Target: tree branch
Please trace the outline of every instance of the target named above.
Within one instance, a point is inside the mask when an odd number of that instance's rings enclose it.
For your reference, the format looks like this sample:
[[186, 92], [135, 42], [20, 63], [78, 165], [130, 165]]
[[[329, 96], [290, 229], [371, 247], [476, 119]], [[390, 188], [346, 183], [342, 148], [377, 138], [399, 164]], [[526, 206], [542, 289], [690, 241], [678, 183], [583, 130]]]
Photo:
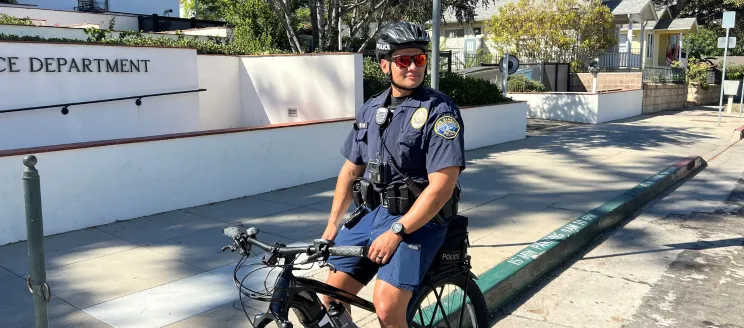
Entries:
[[380, 13], [380, 16], [377, 21], [377, 25], [375, 30], [372, 34], [372, 35], [367, 37], [367, 38], [360, 47], [357, 52], [362, 52], [367, 45], [379, 32], [382, 27], [382, 22], [384, 18], [386, 9], [387, 9], [387, 3]]
[[363, 0], [361, 1], [356, 3], [345, 7], [342, 6], [341, 13], [342, 16], [350, 11], [355, 9], [360, 6], [363, 5], [369, 1], [370, 0]]
[[368, 12], [365, 17], [354, 26], [350, 28], [350, 35], [354, 35], [361, 27], [369, 23], [369, 22], [374, 16], [374, 15], [380, 7], [384, 6], [385, 8], [382, 10], [384, 11], [389, 3], [389, 0], [384, 0], [379, 3]]

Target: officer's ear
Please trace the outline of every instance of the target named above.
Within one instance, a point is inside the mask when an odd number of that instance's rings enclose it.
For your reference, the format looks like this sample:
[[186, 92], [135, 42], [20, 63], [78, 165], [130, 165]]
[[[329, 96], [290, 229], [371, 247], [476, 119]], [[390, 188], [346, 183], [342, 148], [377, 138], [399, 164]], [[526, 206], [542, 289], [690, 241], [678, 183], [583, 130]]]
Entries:
[[387, 75], [389, 62], [386, 57], [384, 57], [380, 59], [380, 67], [383, 73]]

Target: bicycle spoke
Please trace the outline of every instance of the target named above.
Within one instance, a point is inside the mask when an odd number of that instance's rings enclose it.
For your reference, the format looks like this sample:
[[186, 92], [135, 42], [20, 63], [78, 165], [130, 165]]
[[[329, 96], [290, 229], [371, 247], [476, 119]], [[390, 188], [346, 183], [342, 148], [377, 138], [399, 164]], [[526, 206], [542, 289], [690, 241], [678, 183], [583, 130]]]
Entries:
[[[447, 320], [447, 316], [441, 301], [440, 295], [434, 290], [433, 291], [436, 297], [438, 306], [442, 311], [443, 319], [445, 322], [448, 328], [451, 328], [448, 321]], [[432, 317], [432, 321], [437, 316], [433, 315]], [[436, 309], [435, 312], [436, 314]]]

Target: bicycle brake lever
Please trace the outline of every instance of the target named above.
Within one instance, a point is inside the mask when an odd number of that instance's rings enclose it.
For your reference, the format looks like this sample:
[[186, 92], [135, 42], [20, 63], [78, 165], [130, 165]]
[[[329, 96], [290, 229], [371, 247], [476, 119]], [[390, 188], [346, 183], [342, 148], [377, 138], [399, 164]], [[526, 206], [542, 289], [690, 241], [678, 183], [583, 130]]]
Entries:
[[230, 252], [235, 252], [236, 248], [234, 245], [229, 245], [231, 246], [225, 246], [222, 248], [222, 252], [223, 252], [229, 249], [230, 250], [232, 251]]

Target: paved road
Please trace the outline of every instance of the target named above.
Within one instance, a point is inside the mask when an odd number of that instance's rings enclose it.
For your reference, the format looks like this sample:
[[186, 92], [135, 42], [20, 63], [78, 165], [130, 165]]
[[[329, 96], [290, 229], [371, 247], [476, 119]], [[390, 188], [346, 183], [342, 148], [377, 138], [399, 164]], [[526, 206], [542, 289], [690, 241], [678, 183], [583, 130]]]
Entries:
[[[243, 310], [235, 307], [238, 294], [231, 278], [238, 256], [218, 251], [229, 240], [220, 233], [227, 224], [259, 227], [266, 242], [304, 243], [319, 237], [323, 230], [332, 198], [335, 178], [310, 184], [234, 200], [179, 210], [48, 237], [45, 241], [48, 277], [54, 297], [49, 305], [52, 327], [168, 327], [175, 328], [246, 327]], [[717, 128], [714, 111], [705, 108], [645, 116], [599, 125], [565, 125], [538, 133], [526, 139], [467, 152], [468, 167], [460, 180], [464, 190], [460, 210], [469, 217], [474, 271], [477, 275], [494, 266], [534, 241], [646, 179], [682, 157], [697, 155], [712, 158], [728, 147], [733, 128], [744, 125], [744, 119], [726, 116], [723, 127]], [[0, 327], [34, 327], [33, 304], [24, 282], [28, 269], [26, 242], [0, 246]], [[261, 289], [265, 275], [257, 275], [247, 284]], [[375, 326], [374, 317], [357, 317], [362, 325]], [[309, 276], [323, 278], [322, 269], [304, 272]], [[370, 300], [373, 284], [359, 294]], [[249, 304], [254, 309], [264, 309], [265, 305]]]
[[513, 304], [502, 311], [493, 327], [704, 327], [728, 328], [744, 327], [744, 238], [744, 140], [711, 160], [708, 167], [649, 206], [623, 227], [607, 234], [599, 245], [573, 260], [536, 286]]

